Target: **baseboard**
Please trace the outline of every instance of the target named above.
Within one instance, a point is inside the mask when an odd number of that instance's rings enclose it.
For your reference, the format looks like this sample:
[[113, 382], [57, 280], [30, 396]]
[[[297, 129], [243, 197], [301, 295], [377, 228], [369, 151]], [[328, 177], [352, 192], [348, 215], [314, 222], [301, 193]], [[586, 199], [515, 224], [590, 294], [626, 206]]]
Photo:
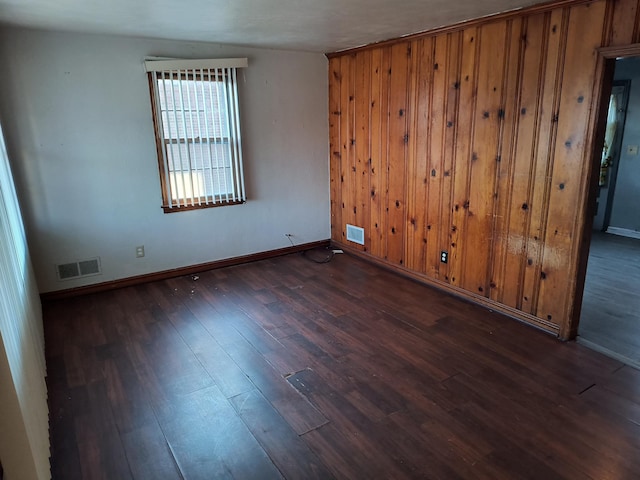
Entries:
[[557, 325], [511, 307], [506, 306], [488, 298], [473, 293], [438, 280], [432, 279], [401, 266], [393, 264], [349, 245], [340, 242], [332, 241], [332, 245], [358, 257], [401, 275], [437, 289], [461, 299], [484, 307], [491, 310], [499, 312], [512, 318], [515, 320], [554, 335], [559, 336], [559, 328]]
[[614, 234], [615, 235], [638, 239], [640, 239], [640, 231], [632, 230], [624, 228], [617, 227], [613, 227], [609, 226], [606, 231], [606, 233]]
[[576, 339], [577, 343], [600, 353], [628, 365], [640, 370], [640, 362], [624, 355], [616, 352], [584, 338], [578, 335]]
[[330, 245], [330, 240], [322, 240], [273, 250], [225, 259], [189, 266], [147, 274], [136, 276], [69, 289], [43, 293], [40, 296], [42, 302], [46, 302], [107, 291], [124, 287], [197, 273], [205, 271], [252, 262], [262, 260]]

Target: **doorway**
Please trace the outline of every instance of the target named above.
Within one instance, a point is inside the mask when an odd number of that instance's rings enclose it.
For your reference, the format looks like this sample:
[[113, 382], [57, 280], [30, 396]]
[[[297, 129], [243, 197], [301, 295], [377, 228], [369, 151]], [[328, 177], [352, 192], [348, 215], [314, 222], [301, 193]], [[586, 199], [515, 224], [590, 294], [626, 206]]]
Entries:
[[636, 70], [635, 59], [616, 61], [616, 67], [614, 73], [614, 79], [608, 110], [606, 131], [600, 170], [598, 177], [598, 196], [596, 202], [596, 212], [593, 224], [593, 230], [606, 232], [611, 222], [611, 217], [619, 164], [622, 156], [623, 135], [625, 126], [631, 80], [626, 78], [622, 79], [616, 77], [627, 76]]
[[640, 56], [616, 60], [608, 112], [604, 146], [598, 176], [597, 204], [593, 222], [579, 328], [578, 341], [629, 364], [640, 368], [640, 259], [640, 155]]

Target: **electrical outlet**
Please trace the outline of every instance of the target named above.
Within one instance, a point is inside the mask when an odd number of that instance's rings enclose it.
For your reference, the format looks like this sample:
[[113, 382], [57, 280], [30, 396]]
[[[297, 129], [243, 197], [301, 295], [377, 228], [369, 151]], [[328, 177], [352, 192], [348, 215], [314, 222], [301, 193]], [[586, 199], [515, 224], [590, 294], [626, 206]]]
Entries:
[[137, 246], [135, 252], [136, 250], [136, 257], [139, 258], [146, 256], [145, 255], [145, 250], [143, 245], [139, 246]]
[[446, 264], [448, 261], [448, 252], [446, 251], [441, 251], [441, 262]]

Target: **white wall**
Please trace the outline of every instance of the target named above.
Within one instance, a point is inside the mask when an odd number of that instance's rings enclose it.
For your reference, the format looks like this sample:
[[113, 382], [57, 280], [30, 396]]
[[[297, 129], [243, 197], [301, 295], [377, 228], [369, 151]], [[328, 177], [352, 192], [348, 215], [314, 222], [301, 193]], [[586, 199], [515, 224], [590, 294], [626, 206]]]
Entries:
[[40, 303], [26, 244], [26, 239], [2, 135], [0, 130], [0, 457], [7, 480], [33, 480], [50, 478], [49, 461], [49, 441], [47, 395], [45, 377], [44, 336]]
[[[0, 60], [4, 66], [0, 104], [0, 118], [5, 121], [5, 135], [24, 212], [28, 237], [40, 289], [45, 292], [75, 287], [289, 246], [285, 233], [292, 233], [297, 244], [330, 238], [330, 217], [328, 163], [327, 60], [320, 54], [256, 49], [219, 45], [52, 32], [5, 28], [0, 34]], [[249, 201], [244, 205], [168, 214], [162, 212], [148, 85], [142, 64], [145, 55], [197, 58], [249, 57], [249, 67], [239, 76], [246, 182]], [[54, 264], [101, 256], [103, 275], [62, 282], [56, 279]], [[147, 256], [136, 260], [134, 248], [144, 244]]]

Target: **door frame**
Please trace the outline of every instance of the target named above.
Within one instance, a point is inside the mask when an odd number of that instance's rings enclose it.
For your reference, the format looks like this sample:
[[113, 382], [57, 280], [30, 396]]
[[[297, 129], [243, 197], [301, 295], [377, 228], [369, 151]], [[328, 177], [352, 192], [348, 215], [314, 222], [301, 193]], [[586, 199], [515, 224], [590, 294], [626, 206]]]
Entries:
[[609, 101], [613, 84], [613, 79], [616, 59], [640, 56], [640, 42], [621, 46], [603, 47], [596, 50], [598, 56], [594, 86], [594, 105], [590, 115], [589, 124], [589, 138], [586, 161], [589, 162], [586, 197], [583, 204], [582, 226], [578, 251], [575, 290], [571, 315], [566, 323], [560, 327], [559, 337], [564, 340], [574, 339], [578, 332], [586, 275], [587, 266], [592, 233], [592, 227], [598, 193], [599, 170], [605, 133]]

